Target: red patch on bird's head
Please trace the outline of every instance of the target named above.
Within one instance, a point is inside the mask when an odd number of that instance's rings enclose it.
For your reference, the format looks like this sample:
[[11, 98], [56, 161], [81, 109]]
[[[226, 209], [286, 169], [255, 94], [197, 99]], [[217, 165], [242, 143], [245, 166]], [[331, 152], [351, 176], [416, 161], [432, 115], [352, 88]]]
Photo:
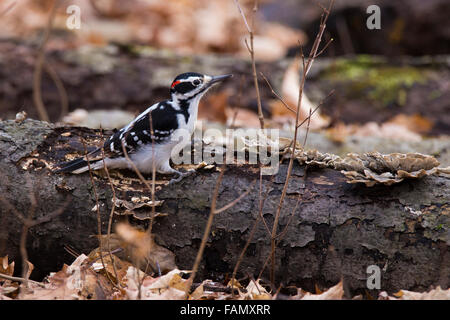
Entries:
[[171, 86], [171, 88], [173, 88], [182, 81], [177, 80], [179, 81], [174, 81]]

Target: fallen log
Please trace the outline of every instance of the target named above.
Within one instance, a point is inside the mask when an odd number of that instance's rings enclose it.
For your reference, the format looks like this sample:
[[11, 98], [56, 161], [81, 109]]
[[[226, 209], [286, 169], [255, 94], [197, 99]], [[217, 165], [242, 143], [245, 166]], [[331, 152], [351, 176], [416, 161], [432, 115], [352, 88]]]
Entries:
[[[280, 238], [276, 253], [276, 281], [286, 286], [291, 284], [312, 291], [315, 285], [330, 287], [343, 278], [346, 292], [350, 296], [367, 291], [368, 266], [377, 265], [381, 272], [381, 290], [395, 292], [401, 289], [419, 291], [438, 285], [448, 289], [450, 280], [450, 195], [450, 179], [444, 175], [429, 176], [416, 180], [408, 180], [389, 186], [380, 184], [370, 188], [361, 183], [348, 184], [342, 172], [329, 168], [317, 169], [295, 163], [280, 219], [280, 232], [286, 227], [284, 236]], [[113, 197], [109, 179], [96, 173], [91, 181], [89, 174], [73, 175], [54, 174], [50, 169], [57, 163], [66, 160], [66, 154], [84, 154], [85, 148], [99, 141], [99, 131], [75, 127], [60, 127], [34, 120], [26, 120], [22, 122], [0, 121], [0, 256], [8, 255], [13, 260], [20, 261], [19, 247], [22, 223], [17, 212], [25, 216], [34, 211], [33, 220], [42, 222], [30, 228], [27, 245], [29, 260], [36, 266], [32, 278], [39, 278], [60, 269], [62, 264], [74, 261], [64, 247], [86, 254], [98, 246], [96, 205], [92, 182], [98, 195], [102, 226], [102, 233], [106, 233]], [[158, 244], [169, 249], [175, 254], [177, 267], [190, 270], [194, 262], [209, 214], [213, 187], [220, 172], [215, 168], [198, 170], [177, 184], [165, 185], [158, 180], [156, 195], [158, 202], [153, 229]], [[257, 167], [250, 165], [228, 165], [219, 192], [217, 208], [227, 205], [253, 186], [249, 193], [234, 206], [216, 215], [197, 279], [210, 279], [221, 282], [230, 275], [259, 215], [259, 172]], [[287, 164], [283, 162], [275, 176], [263, 176], [261, 193], [264, 198], [262, 213], [265, 223], [260, 221], [239, 269], [238, 278], [249, 275], [256, 277], [270, 254], [270, 236], [265, 225], [271, 228], [287, 172]], [[133, 172], [125, 170], [111, 174], [118, 202], [114, 222], [127, 219], [137, 225], [148, 226], [151, 207], [134, 205], [132, 198], [151, 197], [150, 192]], [[52, 216], [53, 212], [63, 207], [62, 214]], [[263, 279], [268, 279], [268, 267], [262, 275]]]

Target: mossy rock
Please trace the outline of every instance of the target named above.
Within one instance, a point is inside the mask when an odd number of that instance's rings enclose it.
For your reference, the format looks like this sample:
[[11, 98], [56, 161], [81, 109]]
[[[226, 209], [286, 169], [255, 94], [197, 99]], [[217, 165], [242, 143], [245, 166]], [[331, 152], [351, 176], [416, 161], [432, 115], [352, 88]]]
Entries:
[[338, 58], [330, 67], [323, 71], [322, 75], [323, 79], [328, 80], [334, 83], [345, 83], [344, 90], [344, 94], [351, 98], [360, 99], [358, 98], [367, 99], [378, 102], [377, 105], [384, 107], [395, 104], [402, 106], [406, 103], [407, 90], [417, 83], [422, 84], [426, 82], [429, 75], [426, 69], [408, 65], [401, 66], [389, 64], [382, 58], [365, 55], [359, 55], [354, 59]]

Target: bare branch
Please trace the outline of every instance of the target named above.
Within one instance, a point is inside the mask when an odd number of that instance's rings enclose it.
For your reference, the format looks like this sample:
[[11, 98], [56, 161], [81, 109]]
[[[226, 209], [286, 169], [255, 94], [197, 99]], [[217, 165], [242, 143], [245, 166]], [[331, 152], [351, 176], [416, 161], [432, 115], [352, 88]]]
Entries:
[[310, 123], [312, 111], [310, 108], [309, 112], [309, 116], [307, 117], [308, 119], [307, 123], [307, 127], [305, 136], [303, 144], [303, 149], [305, 148], [308, 135], [310, 127]]
[[296, 118], [293, 141], [293, 146], [287, 172], [286, 178], [280, 199], [276, 212], [272, 229], [271, 238], [271, 259], [270, 280], [273, 286], [275, 282], [275, 262], [276, 238], [279, 220], [284, 201], [287, 191], [289, 181], [292, 171], [294, 159], [294, 155], [296, 150], [297, 135], [299, 126], [299, 120], [303, 93], [306, 77], [311, 67], [318, 50], [319, 45], [321, 41], [322, 36], [325, 29], [327, 20], [333, 4], [333, 0], [331, 0], [328, 11], [326, 8], [322, 14], [319, 32], [316, 37], [311, 50], [307, 61], [303, 68], [299, 91], [296, 114]]
[[[105, 270], [106, 270], [106, 266], [104, 261], [102, 252], [104, 252], [103, 248], [102, 239], [101, 220], [99, 200], [97, 192], [97, 190], [93, 176], [88, 153], [86, 143], [83, 138], [82, 141], [85, 150], [85, 154], [86, 160], [88, 167], [89, 175], [93, 190], [96, 203], [95, 207], [97, 215], [97, 229], [99, 242], [100, 254], [101, 262], [104, 269]], [[111, 278], [108, 272], [106, 272], [107, 277], [111, 284], [115, 287], [120, 288]], [[119, 281], [117, 278], [115, 280]]]
[[218, 214], [232, 207], [236, 204], [252, 190], [255, 182], [257, 180], [254, 180], [251, 184], [251, 185], [247, 191], [243, 193], [237, 198], [231, 202], [219, 209], [215, 210], [214, 214]]
[[2, 273], [0, 273], [0, 278], [6, 279], [12, 281], [20, 282], [26, 284], [24, 283], [31, 282], [41, 287], [45, 287], [45, 284], [31, 280], [25, 278], [19, 277], [10, 276]]
[[[113, 195], [112, 202], [111, 210], [108, 222], [107, 233], [107, 246], [109, 256], [112, 263], [114, 275], [117, 281], [117, 286], [121, 287], [117, 271], [115, 260], [113, 257], [111, 250], [111, 236], [112, 220], [114, 215], [115, 209], [116, 199], [116, 195], [114, 187], [105, 160], [105, 156], [104, 149], [102, 146], [101, 150], [102, 156], [102, 160], [103, 164], [111, 189]], [[101, 144], [104, 145], [104, 141], [103, 132], [101, 129]], [[100, 250], [100, 254], [104, 254], [101, 252]]]
[[239, 3], [238, 0], [234, 0], [235, 3], [242, 17], [248, 32], [248, 33], [252, 33], [252, 31], [249, 26], [247, 20]]
[[50, 64], [46, 62], [44, 62], [44, 66], [45, 70], [47, 73], [52, 79], [57, 89], [60, 99], [61, 105], [61, 109], [60, 118], [62, 119], [69, 111], [69, 104], [67, 92], [61, 80], [56, 72]]
[[43, 41], [39, 49], [38, 54], [36, 61], [35, 68], [33, 76], [33, 97], [34, 103], [39, 115], [40, 119], [48, 122], [49, 118], [48, 114], [42, 99], [41, 86], [41, 81], [42, 71], [44, 63], [45, 57], [45, 47], [49, 39], [52, 26], [54, 18], [56, 11], [56, 1], [58, 0], [53, 0], [52, 3], [48, 20], [45, 30], [44, 37]]
[[295, 114], [297, 112], [287, 104], [277, 92], [275, 92], [269, 81], [261, 71], [260, 74], [266, 82], [269, 87], [271, 91], [277, 98], [286, 108]]
[[335, 90], [332, 90], [319, 104], [317, 107], [312, 110], [312, 113], [310, 110], [310, 115], [306, 118], [299, 124], [298, 124], [297, 128], [301, 127], [306, 121], [310, 121], [309, 120], [314, 114], [324, 103], [330, 96], [334, 94]]
[[250, 28], [240, 5], [239, 4], [238, 0], [234, 0], [235, 3], [240, 13], [243, 18], [244, 22], [250, 37], [250, 46], [245, 38], [245, 44], [250, 54], [251, 59], [252, 63], [252, 74], [257, 97], [258, 112], [258, 116], [261, 128], [264, 129], [264, 117], [262, 111], [262, 106], [257, 75], [256, 67], [256, 63], [254, 53], [254, 34], [253, 32], [254, 16], [257, 10], [257, 1], [255, 0], [253, 9], [252, 22], [252, 28]]
[[206, 227], [205, 228], [200, 247], [199, 247], [192, 271], [185, 288], [185, 298], [187, 298], [194, 279], [201, 261], [206, 244], [207, 240], [209, 236], [215, 214], [218, 195], [221, 183], [226, 169], [226, 165], [223, 165], [219, 176], [217, 180], [212, 199], [210, 212]]
[[13, 8], [17, 3], [17, 1], [15, 1], [11, 3], [1, 12], [0, 13], [0, 17], [2, 17], [2, 16], [7, 14], [7, 13], [13, 9]]

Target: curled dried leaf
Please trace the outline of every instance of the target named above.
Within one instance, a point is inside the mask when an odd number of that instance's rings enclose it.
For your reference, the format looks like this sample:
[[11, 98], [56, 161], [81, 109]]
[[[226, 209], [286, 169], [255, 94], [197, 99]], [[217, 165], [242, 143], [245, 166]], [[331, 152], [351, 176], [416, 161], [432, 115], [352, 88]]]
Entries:
[[175, 255], [169, 250], [157, 244], [154, 240], [154, 236], [146, 232], [138, 230], [127, 224], [121, 223], [116, 226], [116, 231], [118, 236], [122, 241], [121, 247], [125, 250], [125, 253], [134, 264], [144, 270], [151, 270], [156, 273], [165, 273], [176, 268], [175, 259]]

